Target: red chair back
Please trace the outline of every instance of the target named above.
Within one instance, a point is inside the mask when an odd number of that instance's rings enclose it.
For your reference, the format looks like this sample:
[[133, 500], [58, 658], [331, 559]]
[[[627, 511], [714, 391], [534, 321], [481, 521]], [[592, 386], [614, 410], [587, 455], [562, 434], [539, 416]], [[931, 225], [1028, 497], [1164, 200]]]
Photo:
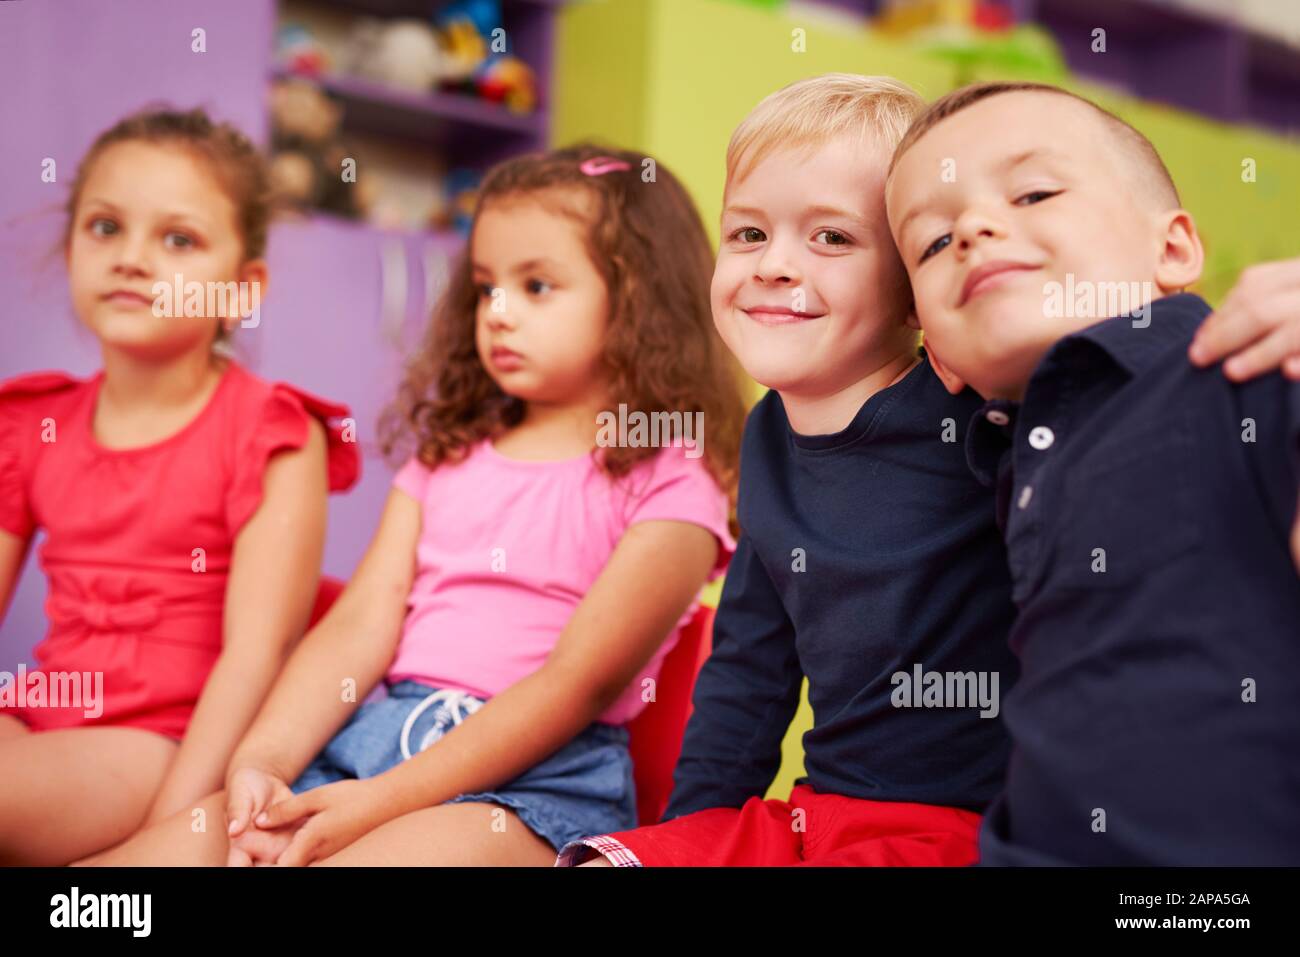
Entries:
[[655, 688], [655, 701], [648, 703], [628, 725], [630, 737], [629, 748], [633, 759], [639, 826], [658, 823], [668, 803], [673, 784], [673, 771], [680, 753], [684, 731], [692, 709], [691, 701], [695, 682], [700, 668], [711, 652], [712, 627], [715, 609], [701, 605], [681, 633], [675, 646], [664, 659]]

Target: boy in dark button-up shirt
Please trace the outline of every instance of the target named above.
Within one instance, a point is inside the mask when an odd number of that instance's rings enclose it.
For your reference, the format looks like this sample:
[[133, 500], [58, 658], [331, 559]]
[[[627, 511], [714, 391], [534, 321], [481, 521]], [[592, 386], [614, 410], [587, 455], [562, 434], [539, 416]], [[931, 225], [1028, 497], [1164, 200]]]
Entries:
[[[981, 833], [982, 863], [1181, 864], [1300, 864], [1300, 535], [1300, 386], [1275, 373], [1244, 385], [1186, 363], [1187, 346], [1209, 306], [1181, 290], [1198, 279], [1203, 257], [1196, 229], [1151, 145], [1116, 118], [1061, 90], [992, 86], [962, 90], [933, 104], [900, 145], [887, 191], [891, 224], [908, 267], [933, 363], [952, 391], [971, 385], [988, 399], [967, 432], [967, 453], [975, 474], [996, 488], [1019, 612], [1010, 640], [1022, 663], [1021, 681], [1003, 704], [1014, 747], [1005, 790], [990, 810]], [[957, 177], [941, 182], [936, 174], [945, 158], [956, 164]]]

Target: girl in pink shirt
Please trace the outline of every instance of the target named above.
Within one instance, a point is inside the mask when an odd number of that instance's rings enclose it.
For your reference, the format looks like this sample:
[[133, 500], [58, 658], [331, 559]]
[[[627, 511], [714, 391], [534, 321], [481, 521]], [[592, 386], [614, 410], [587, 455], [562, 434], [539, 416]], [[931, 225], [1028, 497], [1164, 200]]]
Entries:
[[[582, 146], [510, 160], [493, 169], [482, 184], [471, 237], [387, 420], [390, 447], [408, 451], [371, 547], [338, 602], [295, 652], [231, 763], [226, 789], [202, 803], [211, 818], [229, 823], [194, 835], [186, 813], [145, 832], [94, 863], [552, 864], [564, 841], [636, 819], [625, 723], [652, 700], [659, 664], [692, 612], [702, 584], [720, 574], [735, 547], [731, 520], [743, 409], [735, 368], [713, 329], [708, 298], [713, 259], [705, 231], [684, 188], [663, 166], [635, 154]], [[382, 682], [387, 695], [358, 706]]]
[[141, 825], [187, 809], [224, 780], [228, 761], [314, 606], [323, 541], [327, 490], [347, 488], [358, 475], [359, 457], [330, 421], [348, 411], [283, 384], [265, 382], [213, 350], [243, 318], [228, 297], [195, 296], [193, 309], [174, 310], [154, 284], [205, 290], [230, 283], [265, 284], [266, 175], [261, 159], [244, 136], [195, 113], [150, 112], [127, 118], [94, 142], [71, 188], [64, 245], [73, 308], [100, 343], [104, 369], [84, 381], [52, 371], [0, 382], [0, 615], [36, 530], [46, 532], [39, 558], [48, 582], [48, 633], [35, 649], [36, 669], [0, 661], [0, 766], [9, 769], [0, 790], [0, 864], [62, 864], [120, 842]]

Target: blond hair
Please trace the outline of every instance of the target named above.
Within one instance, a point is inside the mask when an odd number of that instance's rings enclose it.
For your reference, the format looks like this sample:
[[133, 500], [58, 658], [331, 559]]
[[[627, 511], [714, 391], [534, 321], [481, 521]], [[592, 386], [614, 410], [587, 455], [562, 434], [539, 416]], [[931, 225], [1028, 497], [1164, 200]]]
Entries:
[[734, 130], [726, 153], [726, 172], [728, 185], [746, 177], [758, 163], [780, 149], [815, 147], [841, 136], [855, 137], [865, 149], [875, 143], [889, 154], [901, 140], [914, 118], [926, 108], [923, 98], [906, 84], [889, 77], [839, 73], [830, 73], [792, 83], [765, 97]]

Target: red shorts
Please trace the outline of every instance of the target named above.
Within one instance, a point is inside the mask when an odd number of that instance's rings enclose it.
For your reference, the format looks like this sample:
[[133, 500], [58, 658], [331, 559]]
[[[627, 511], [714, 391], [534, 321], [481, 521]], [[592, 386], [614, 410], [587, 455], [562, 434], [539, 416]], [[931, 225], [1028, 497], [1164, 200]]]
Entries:
[[[595, 846], [612, 839], [624, 845], [643, 866], [962, 866], [976, 863], [981, 815], [968, 810], [927, 804], [872, 801], [816, 792], [809, 784], [795, 785], [788, 801], [752, 798], [741, 808], [712, 808], [660, 823], [591, 840]], [[598, 847], [616, 863], [620, 863], [606, 845]]]

